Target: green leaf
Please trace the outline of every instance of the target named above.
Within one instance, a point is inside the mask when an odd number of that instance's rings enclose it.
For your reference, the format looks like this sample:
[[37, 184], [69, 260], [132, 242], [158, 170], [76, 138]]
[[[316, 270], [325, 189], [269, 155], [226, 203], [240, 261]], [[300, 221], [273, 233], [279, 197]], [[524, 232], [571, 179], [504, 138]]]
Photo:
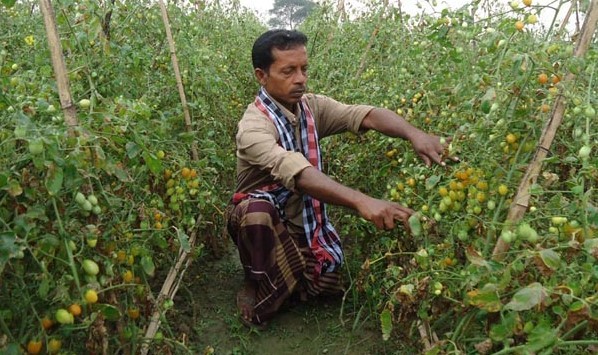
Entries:
[[408, 222], [411, 233], [414, 237], [417, 237], [421, 235], [422, 229], [422, 228], [420, 220], [420, 216], [417, 212], [409, 217]]
[[116, 321], [121, 318], [121, 313], [119, 309], [109, 304], [102, 304], [98, 305], [98, 310], [102, 313], [106, 320], [112, 321]]
[[128, 141], [125, 146], [127, 154], [127, 156], [131, 159], [135, 158], [142, 150], [142, 148], [134, 142]]
[[529, 336], [526, 345], [526, 350], [535, 353], [540, 350], [548, 347], [553, 345], [557, 340], [557, 330], [552, 328], [546, 321], [541, 321], [532, 331]]
[[58, 193], [62, 187], [64, 176], [62, 168], [56, 166], [56, 165], [52, 164], [49, 168], [46, 176], [45, 185], [47, 189], [50, 196], [54, 196], [58, 194]]
[[190, 252], [191, 248], [190, 249], [189, 239], [188, 235], [181, 230], [182, 229], [177, 229], [177, 236], [180, 243], [182, 249], [186, 252]]
[[561, 260], [559, 254], [554, 251], [555, 250], [549, 249], [544, 249], [539, 252], [540, 257], [546, 266], [553, 270], [555, 270], [559, 268], [561, 264]]
[[155, 266], [151, 257], [152, 256], [143, 256], [140, 261], [142, 267], [145, 273], [149, 276], [153, 277], [154, 275], [155, 270]]
[[147, 152], [144, 152], [143, 157], [146, 163], [150, 170], [150, 171], [156, 175], [162, 172], [162, 165], [161, 161], [151, 154]]
[[441, 178], [439, 175], [433, 175], [426, 179], [426, 181], [425, 186], [426, 190], [430, 190], [434, 188], [437, 185]]
[[47, 296], [49, 292], [50, 286], [50, 280], [46, 277], [44, 277], [40, 283], [39, 287], [38, 288], [38, 294], [40, 298], [45, 299]]
[[517, 291], [510, 302], [506, 306], [505, 304], [505, 309], [509, 310], [520, 311], [529, 310], [542, 302], [546, 297], [546, 292], [544, 288], [540, 283], [535, 282], [518, 291]]
[[1, 189], [5, 188], [8, 184], [8, 177], [6, 175], [2, 174], [0, 174], [0, 189]]
[[16, 2], [16, 0], [2, 0], [2, 4], [6, 7], [9, 8], [13, 7]]
[[383, 340], [385, 341], [389, 340], [392, 330], [393, 326], [392, 321], [392, 315], [389, 309], [385, 308], [380, 315], [380, 318], [382, 334]]
[[22, 251], [26, 248], [16, 243], [16, 234], [13, 232], [4, 232], [0, 234], [0, 275], [4, 267], [8, 260], [17, 256], [22, 253]]

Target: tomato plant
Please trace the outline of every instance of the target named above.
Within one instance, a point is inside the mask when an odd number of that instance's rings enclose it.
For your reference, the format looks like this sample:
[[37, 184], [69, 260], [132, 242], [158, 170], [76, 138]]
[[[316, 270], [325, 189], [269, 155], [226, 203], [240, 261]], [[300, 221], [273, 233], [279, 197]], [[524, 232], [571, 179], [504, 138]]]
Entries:
[[[381, 233], [353, 213], [331, 206], [331, 216], [348, 242], [351, 302], [378, 319], [383, 339], [397, 346], [414, 338], [408, 331], [425, 322], [438, 337], [434, 352], [582, 351], [596, 342], [597, 225], [598, 221], [596, 137], [596, 43], [582, 59], [574, 57], [572, 35], [551, 25], [550, 8], [528, 0], [477, 7], [474, 1], [461, 9], [409, 16], [394, 7], [368, 2], [366, 12], [339, 22], [330, 6], [321, 6], [300, 28], [310, 37], [310, 90], [347, 103], [373, 104], [396, 112], [412, 124], [441, 137], [448, 146], [445, 154], [461, 158], [447, 167], [425, 167], [407, 142], [374, 133], [335, 135], [322, 143], [325, 172], [343, 183], [377, 197], [396, 201], [419, 212], [410, 222], [417, 235], [409, 236], [400, 229]], [[91, 342], [82, 342], [103, 326], [108, 330], [96, 343], [109, 344], [110, 351], [134, 352], [141, 341], [162, 276], [175, 261], [179, 248], [189, 249], [189, 232], [198, 230], [201, 246], [191, 252], [197, 258], [204, 246], [217, 254], [224, 223], [224, 212], [235, 184], [234, 136], [237, 122], [256, 89], [247, 50], [265, 28], [253, 15], [210, 4], [202, 8], [181, 4], [168, 7], [176, 39], [178, 57], [192, 120], [190, 133], [186, 128], [157, 5], [149, 1], [104, 3], [87, 1], [54, 3], [75, 108], [80, 124], [71, 135], [66, 127], [37, 1], [21, 1], [0, 7], [6, 25], [0, 35], [0, 138], [0, 283], [0, 329], [10, 345], [40, 352], [45, 341], [48, 352], [101, 353]], [[531, 191], [526, 214], [518, 223], [505, 222], [524, 173], [538, 148], [549, 151]], [[560, 96], [566, 100], [564, 118], [551, 147], [537, 147], [544, 126]], [[501, 261], [492, 260], [492, 249], [500, 239], [512, 248]], [[161, 344], [176, 353], [181, 342], [162, 338]], [[200, 157], [194, 162], [189, 153], [195, 143]]]

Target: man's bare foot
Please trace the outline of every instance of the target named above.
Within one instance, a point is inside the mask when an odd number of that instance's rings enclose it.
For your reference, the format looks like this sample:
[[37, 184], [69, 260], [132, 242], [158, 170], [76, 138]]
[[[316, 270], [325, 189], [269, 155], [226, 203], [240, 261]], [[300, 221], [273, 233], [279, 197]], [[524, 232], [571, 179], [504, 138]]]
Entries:
[[237, 306], [240, 313], [240, 320], [245, 326], [256, 329], [260, 330], [264, 330], [267, 326], [267, 322], [257, 323], [255, 319], [255, 307], [257, 286], [255, 281], [245, 281], [243, 287], [238, 291], [237, 296]]

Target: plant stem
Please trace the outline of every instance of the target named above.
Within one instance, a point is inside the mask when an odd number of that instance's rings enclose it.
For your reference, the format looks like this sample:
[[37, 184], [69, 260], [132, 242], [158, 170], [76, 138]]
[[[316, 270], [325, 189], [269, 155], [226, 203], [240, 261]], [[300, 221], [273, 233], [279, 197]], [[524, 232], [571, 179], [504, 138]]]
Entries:
[[68, 258], [68, 262], [78, 290], [82, 295], [80, 282], [78, 274], [76, 268], [72, 250], [68, 240], [66, 232], [64, 228], [56, 202], [56, 198], [52, 196], [52, 203], [56, 217], [57, 222], [59, 227], [59, 231], [64, 243]]

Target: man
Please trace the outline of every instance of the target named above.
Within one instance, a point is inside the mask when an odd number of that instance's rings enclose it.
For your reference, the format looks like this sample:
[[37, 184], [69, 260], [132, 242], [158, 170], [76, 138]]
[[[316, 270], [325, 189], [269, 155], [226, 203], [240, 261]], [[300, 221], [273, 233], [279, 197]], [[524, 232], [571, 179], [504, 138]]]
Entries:
[[388, 136], [408, 139], [416, 152], [429, 167], [433, 162], [444, 166], [441, 156], [444, 150], [439, 138], [422, 132], [391, 111], [363, 105], [344, 105], [324, 96], [306, 93], [308, 62], [306, 49], [307, 37], [298, 31], [270, 30], [261, 35], [254, 43], [252, 57], [255, 75], [261, 87], [255, 101], [248, 106], [238, 126], [236, 138], [237, 150], [237, 185], [233, 200], [233, 208], [229, 214], [228, 231], [238, 248], [245, 275], [244, 285], [237, 295], [237, 303], [243, 324], [262, 327], [292, 294], [299, 294], [303, 300], [307, 295], [336, 294], [342, 291], [339, 273], [343, 255], [339, 237], [327, 218], [324, 203], [329, 203], [354, 209], [364, 218], [380, 229], [393, 229], [397, 220], [405, 224], [413, 211], [396, 203], [374, 198], [336, 182], [321, 172], [321, 160], [318, 142], [320, 138], [347, 131], [359, 132], [373, 129]]

